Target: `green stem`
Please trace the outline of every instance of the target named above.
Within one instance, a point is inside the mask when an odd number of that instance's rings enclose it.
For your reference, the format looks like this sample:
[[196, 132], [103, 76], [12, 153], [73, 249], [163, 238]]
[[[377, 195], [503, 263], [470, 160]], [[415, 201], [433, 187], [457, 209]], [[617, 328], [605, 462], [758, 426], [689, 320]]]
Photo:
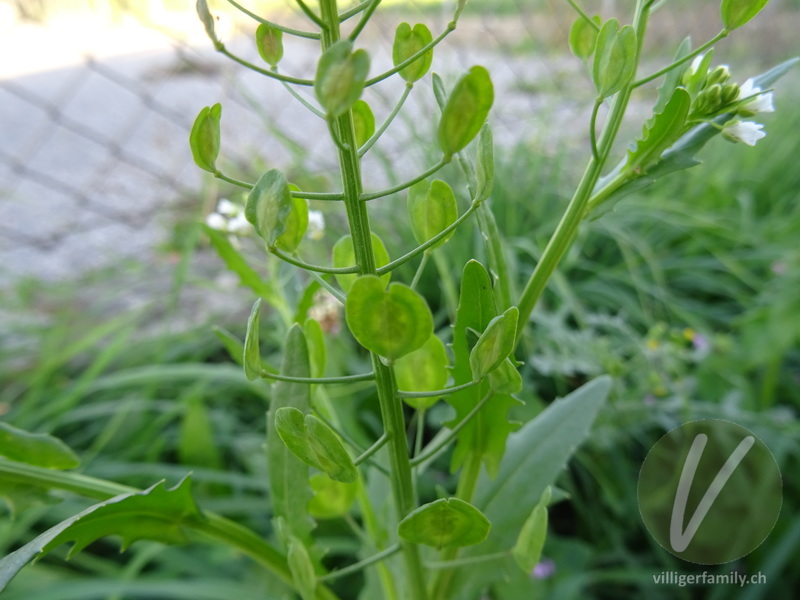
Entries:
[[568, 0], [568, 2], [571, 6], [580, 16], [580, 17], [596, 31], [599, 32], [601, 27], [593, 20], [572, 0]]
[[443, 159], [435, 165], [419, 175], [412, 179], [385, 190], [360, 195], [359, 199], [362, 201], [367, 201], [385, 197], [408, 188], [430, 176], [435, 173], [451, 161], [449, 159]]
[[216, 170], [213, 174], [216, 178], [221, 180], [246, 189], [251, 189], [255, 186], [253, 184], [236, 179], [228, 176], [219, 170]]
[[[618, 132], [629, 102], [633, 86], [629, 83], [618, 92], [602, 132], [598, 147], [598, 158], [592, 156], [577, 188], [565, 212], [526, 285], [523, 291], [518, 306], [520, 311], [519, 322], [524, 325], [517, 328], [517, 344], [520, 339], [533, 310], [555, 269], [569, 248], [586, 213], [587, 206]], [[634, 20], [638, 46], [636, 58], [636, 66], [638, 63], [647, 23], [647, 12], [643, 7], [642, 0], [638, 0]]]
[[[400, 520], [417, 507], [417, 501], [415, 496], [406, 437], [402, 401], [395, 396], [397, 389], [393, 368], [384, 364], [376, 354], [371, 355], [384, 431], [388, 439], [390, 479], [396, 519]], [[348, 111], [336, 119], [335, 125], [342, 146], [337, 150], [342, 177], [344, 201], [357, 264], [362, 275], [377, 273], [366, 202], [361, 202], [362, 181], [352, 113]], [[402, 540], [400, 544], [405, 562], [408, 600], [428, 600], [423, 570], [417, 545]], [[339, 20], [336, 0], [320, 0], [321, 16], [327, 27], [323, 32], [322, 43], [323, 52], [340, 39]]]
[[273, 22], [266, 20], [237, 3], [235, 0], [226, 0], [232, 5], [239, 10], [256, 21], [288, 34], [303, 38], [318, 40], [321, 37], [319, 33], [315, 32], [309, 32], [298, 30], [283, 26]]
[[368, 373], [343, 376], [310, 378], [286, 376], [262, 370], [260, 376], [262, 378], [288, 382], [310, 384], [308, 385], [322, 384], [345, 383], [350, 383], [364, 381], [370, 381], [374, 379], [374, 373]]
[[428, 250], [423, 253], [423, 256], [420, 262], [413, 278], [410, 284], [411, 289], [415, 289], [419, 282], [421, 278], [425, 268], [429, 260], [431, 254], [432, 253]]
[[[435, 456], [440, 452], [456, 438], [458, 434], [478, 413], [491, 398], [493, 394], [489, 393], [451, 430], [432, 447], [428, 447], [420, 454], [414, 457], [411, 461], [412, 466], [416, 466]], [[467, 485], [471, 485], [474, 489], [474, 484], [477, 480], [477, 475], [475, 475], [474, 482], [472, 477], [465, 477], [466, 467], [462, 471], [459, 481], [458, 488], [461, 489], [463, 481]], [[480, 456], [478, 456], [477, 468], [479, 472], [480, 462]], [[458, 497], [469, 501], [469, 498], [463, 498], [457, 493]], [[471, 497], [472, 491], [467, 495]]]
[[346, 300], [346, 295], [341, 291], [337, 289], [330, 283], [321, 276], [320, 274], [313, 271], [309, 271], [309, 273], [313, 279], [315, 279], [319, 285], [329, 293], [335, 298], [342, 304], [345, 304]]
[[630, 87], [634, 89], [652, 81], [665, 74], [671, 70], [687, 62], [702, 53], [727, 36], [729, 33], [727, 29], [723, 29], [715, 37], [686, 56], [650, 75], [634, 82]]
[[[3, 480], [50, 489], [60, 489], [98, 500], [106, 500], [122, 494], [129, 494], [142, 491], [136, 488], [72, 472], [56, 471], [0, 459], [0, 474]], [[279, 551], [267, 543], [252, 531], [232, 521], [213, 512], [203, 511], [204, 520], [187, 521], [184, 526], [195, 530], [219, 542], [225, 543], [239, 550], [272, 572], [290, 586], [294, 586], [293, 578], [284, 557]], [[318, 586], [316, 596], [317, 600], [337, 600], [339, 597], [323, 586]]]
[[322, 582], [331, 581], [362, 570], [367, 567], [382, 561], [400, 550], [400, 544], [394, 544], [386, 549], [370, 557], [341, 569], [332, 572], [318, 578], [318, 582]]
[[329, 274], [350, 274], [359, 272], [359, 267], [357, 266], [337, 268], [331, 267], [326, 267], [310, 264], [298, 259], [283, 252], [277, 248], [275, 247], [269, 249], [270, 253], [288, 263], [308, 271]]
[[301, 198], [309, 200], [334, 201], [342, 201], [344, 196], [340, 193], [334, 193], [324, 192], [320, 193], [314, 192], [292, 191], [290, 195], [294, 198]]
[[365, 0], [357, 5], [345, 11], [339, 15], [339, 19], [340, 23], [345, 21], [349, 19], [358, 14], [364, 10], [370, 5], [373, 0]]
[[467, 557], [455, 560], [441, 561], [436, 561], [425, 563], [426, 567], [432, 570], [454, 569], [466, 566], [504, 559], [510, 557], [510, 551], [505, 551], [483, 555]]
[[469, 208], [454, 222], [449, 226], [427, 241], [404, 255], [377, 269], [376, 271], [379, 276], [392, 271], [421, 253], [426, 251], [440, 240], [447, 236], [450, 232], [454, 230], [476, 210], [481, 204], [474, 201]]
[[407, 83], [401, 96], [389, 115], [375, 132], [364, 144], [359, 150], [359, 157], [363, 157], [369, 150], [380, 138], [399, 112], [407, 99], [413, 87], [413, 83]]
[[[326, 117], [325, 113], [310, 102], [305, 98], [288, 83], [284, 81], [285, 82], [281, 82], [285, 89], [302, 105], [310, 112], [321, 119], [325, 119]], [[273, 71], [277, 73], [277, 68]]]
[[357, 466], [369, 458], [382, 448], [388, 441], [388, 437], [385, 433], [380, 436], [376, 442], [355, 459], [353, 459], [353, 463]]
[[597, 162], [600, 159], [597, 146], [596, 127], [596, 122], [599, 109], [602, 105], [603, 99], [602, 97], [598, 97], [595, 102], [593, 108], [590, 121], [590, 139], [592, 155]]
[[217, 44], [217, 50], [235, 62], [251, 70], [276, 80], [305, 86], [313, 86], [314, 82], [311, 80], [297, 78], [280, 74], [257, 66], [233, 54], [227, 50], [223, 43]]
[[402, 398], [423, 398], [436, 397], [450, 395], [456, 392], [479, 384], [481, 381], [472, 381], [467, 383], [451, 387], [438, 390], [417, 392], [404, 391], [398, 390], [397, 397]]
[[302, 11], [310, 20], [323, 29], [327, 28], [325, 24], [320, 18], [311, 8], [307, 6], [303, 0], [296, 0], [296, 2]]
[[371, 0], [371, 3], [367, 7], [355, 28], [353, 30], [348, 37], [349, 40], [354, 42], [365, 26], [381, 2], [381, 0]]

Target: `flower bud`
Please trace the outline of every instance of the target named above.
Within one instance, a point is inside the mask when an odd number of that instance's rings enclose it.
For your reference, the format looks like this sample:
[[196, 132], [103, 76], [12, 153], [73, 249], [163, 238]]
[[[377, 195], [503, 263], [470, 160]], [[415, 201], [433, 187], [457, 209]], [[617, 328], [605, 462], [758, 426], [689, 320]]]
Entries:
[[709, 86], [717, 84], [722, 84], [726, 82], [730, 77], [730, 73], [728, 67], [725, 65], [720, 65], [709, 72], [706, 81], [706, 85]]
[[734, 84], [727, 84], [723, 86], [721, 96], [721, 102], [724, 104], [728, 104], [734, 101], [739, 97], [740, 93], [740, 89], [738, 85]]

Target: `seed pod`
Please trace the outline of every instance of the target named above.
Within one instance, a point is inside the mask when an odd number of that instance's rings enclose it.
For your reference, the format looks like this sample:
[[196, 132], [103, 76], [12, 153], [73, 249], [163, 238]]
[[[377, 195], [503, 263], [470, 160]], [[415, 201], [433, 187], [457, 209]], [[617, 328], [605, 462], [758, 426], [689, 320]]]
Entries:
[[488, 71], [483, 67], [474, 65], [466, 75], [461, 78], [450, 95], [444, 108], [438, 131], [439, 144], [446, 157], [450, 157], [467, 146], [478, 133], [486, 120], [494, 99], [493, 86]]
[[341, 40], [330, 47], [321, 57], [318, 64], [314, 85], [315, 93], [321, 104], [325, 109], [329, 117], [335, 118], [346, 112], [359, 98], [363, 90], [369, 67], [369, 58], [365, 50], [360, 49], [354, 52], [352, 42], [345, 40]]
[[363, 100], [357, 100], [352, 107], [352, 113], [355, 131], [356, 143], [358, 146], [362, 146], [371, 138], [375, 131], [375, 117], [369, 105]]
[[282, 31], [269, 25], [261, 23], [256, 30], [256, 39], [258, 52], [263, 60], [275, 69], [283, 56]]
[[[445, 181], [435, 180], [431, 183], [424, 181], [419, 182], [409, 189], [408, 200], [408, 208], [413, 233], [416, 240], [419, 244], [423, 244], [444, 230], [457, 219], [457, 204], [455, 196], [451, 188]], [[436, 242], [431, 248], [436, 248], [442, 246], [455, 232], [451, 231], [448, 235]]]
[[278, 240], [287, 229], [287, 222], [293, 205], [289, 185], [284, 174], [276, 169], [271, 169], [262, 175], [249, 194], [245, 208], [245, 215], [248, 221], [253, 224], [257, 232], [265, 241], [269, 249], [276, 246]]
[[[586, 60], [594, 53], [598, 34], [598, 30], [591, 26], [583, 17], [578, 17], [570, 29], [569, 38], [569, 46], [574, 55], [582, 60]], [[590, 19], [599, 26], [603, 24], [600, 16], [594, 16]]]
[[221, 141], [220, 130], [221, 113], [222, 109], [221, 104], [217, 103], [210, 107], [204, 107], [197, 116], [190, 133], [190, 146], [194, 161], [200, 168], [212, 173], [216, 173], [216, 160], [219, 154]]
[[[434, 40], [428, 27], [423, 24], [417, 24], [412, 28], [408, 23], [402, 22], [396, 29], [393, 47], [393, 64], [397, 66], [410, 58]], [[399, 71], [400, 76], [407, 82], [412, 83], [422, 78], [429, 71], [433, 57], [433, 49], [431, 48], [410, 64]]]
[[637, 51], [637, 43], [635, 31], [628, 24], [619, 29], [619, 23], [616, 19], [612, 18], [603, 24], [597, 38], [593, 67], [593, 79], [599, 96], [604, 98], [613, 95], [629, 82], [634, 73]]

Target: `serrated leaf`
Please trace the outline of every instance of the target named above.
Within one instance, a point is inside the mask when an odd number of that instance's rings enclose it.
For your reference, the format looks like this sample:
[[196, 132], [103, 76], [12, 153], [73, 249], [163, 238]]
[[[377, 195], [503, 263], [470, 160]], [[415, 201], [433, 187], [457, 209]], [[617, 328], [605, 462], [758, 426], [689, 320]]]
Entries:
[[664, 108], [662, 112], [656, 114], [645, 123], [641, 137], [637, 141], [635, 147], [628, 151], [628, 168], [645, 171], [650, 164], [656, 161], [665, 150], [674, 144], [684, 132], [686, 127], [686, 120], [691, 104], [691, 98], [689, 94], [684, 88], [679, 87], [674, 90], [671, 98]]
[[9, 424], [0, 422], [0, 455], [14, 461], [51, 469], [71, 469], [79, 466], [80, 460], [75, 452], [59, 439], [48, 434], [31, 433], [14, 427]]
[[[422, 244], [437, 235], [457, 220], [458, 216], [458, 209], [456, 199], [452, 189], [446, 182], [439, 180], [431, 182], [423, 180], [410, 187], [408, 195], [408, 210], [413, 234], [418, 243]], [[430, 247], [438, 248], [451, 238], [454, 232], [454, 230]]]
[[519, 312], [516, 307], [511, 307], [501, 315], [492, 319], [483, 332], [470, 353], [470, 365], [474, 382], [484, 378], [489, 373], [500, 366], [514, 349]]
[[340, 482], [333, 479], [322, 473], [318, 473], [311, 476], [310, 483], [314, 496], [308, 506], [310, 514], [317, 519], [333, 519], [348, 514], [356, 498], [357, 486]]
[[284, 53], [282, 39], [283, 32], [280, 30], [268, 24], [263, 23], [258, 26], [255, 33], [257, 47], [259, 54], [263, 60], [275, 69], [282, 58]]
[[[345, 235], [337, 241], [333, 248], [333, 255], [332, 260], [334, 267], [339, 268], [351, 267], [356, 264], [355, 252], [353, 246], [351, 235]], [[384, 266], [390, 262], [389, 255], [380, 237], [376, 233], [371, 233], [372, 247], [375, 259], [375, 263], [378, 268]], [[354, 281], [357, 279], [358, 275], [354, 274], [336, 274], [335, 277], [337, 282], [344, 292], [348, 293]], [[391, 278], [391, 272], [380, 276], [381, 281], [387, 286]]]
[[189, 141], [193, 159], [197, 166], [206, 171], [216, 173], [216, 161], [219, 155], [221, 142], [220, 126], [222, 106], [219, 102], [212, 106], [202, 108], [195, 120], [190, 133]]
[[369, 275], [360, 277], [355, 281], [350, 289], [345, 305], [346, 320], [352, 334], [360, 344], [369, 350], [391, 361], [395, 360], [421, 347], [433, 333], [433, 320], [431, 312], [424, 298], [409, 287], [398, 283], [392, 283], [386, 290], [383, 283], [377, 276]]
[[169, 544], [182, 544], [187, 542], [186, 528], [205, 520], [192, 498], [190, 478], [186, 477], [175, 488], [167, 489], [162, 481], [143, 491], [120, 495], [90, 507], [56, 525], [25, 545], [0, 560], [0, 593], [12, 578], [32, 559], [38, 555], [45, 554], [62, 543], [74, 542], [67, 557], [72, 556], [99, 538], [113, 535], [121, 537], [123, 550], [139, 539], [147, 539]]
[[245, 211], [246, 218], [255, 227], [256, 231], [265, 241], [268, 248], [274, 247], [278, 239], [286, 230], [288, 217], [293, 207], [290, 189], [284, 173], [276, 169], [270, 169], [262, 175], [248, 195]]
[[242, 361], [246, 377], [249, 381], [253, 381], [261, 377], [262, 368], [260, 354], [259, 329], [259, 319], [261, 300], [260, 298], [254, 303], [248, 320], [246, 337], [244, 347], [244, 352]]
[[474, 201], [482, 202], [490, 197], [494, 186], [494, 178], [495, 174], [493, 150], [493, 137], [490, 125], [487, 123], [482, 126], [479, 136], [476, 169], [476, 188]]
[[398, 525], [398, 536], [409, 542], [428, 545], [439, 549], [447, 547], [463, 547], [477, 544], [485, 540], [491, 528], [491, 523], [477, 508], [458, 498], [443, 498], [417, 508], [404, 518]]
[[[578, 17], [572, 24], [569, 34], [569, 45], [570, 49], [575, 56], [583, 60], [588, 59], [594, 52], [598, 34], [598, 30], [593, 27], [582, 17]], [[602, 19], [598, 14], [590, 18], [599, 28], [602, 24]]]
[[[567, 396], [554, 402], [535, 418], [509, 437], [505, 454], [495, 478], [482, 473], [477, 485], [474, 503], [492, 523], [492, 531], [479, 549], [465, 551], [465, 557], [505, 551], [513, 546], [533, 506], [537, 504], [545, 488], [553, 483], [574, 451], [588, 437], [590, 428], [611, 387], [611, 379], [605, 376], [593, 380]], [[456, 573], [449, 597], [457, 598], [466, 597], [466, 590], [474, 590], [503, 576], [502, 567], [497, 563], [471, 564], [469, 569], [461, 569]]]
[[722, 0], [720, 9], [722, 22], [726, 29], [730, 31], [734, 30], [744, 25], [757, 15], [766, 5], [769, 0]]
[[[272, 388], [270, 409], [267, 415], [267, 433], [266, 448], [270, 499], [274, 516], [283, 519], [287, 533], [297, 537], [307, 544], [311, 545], [311, 534], [314, 524], [308, 513], [307, 506], [312, 496], [308, 481], [309, 475], [308, 467], [289, 450], [277, 434], [275, 423], [275, 416], [278, 411], [285, 408], [295, 409], [301, 416], [310, 410], [310, 386], [304, 383], [277, 381]], [[305, 336], [301, 326], [294, 323], [287, 333], [283, 350], [283, 357], [280, 368], [280, 374], [295, 377], [309, 377], [311, 373]]]
[[351, 110], [354, 126], [356, 143], [359, 147], [362, 146], [371, 138], [375, 131], [375, 117], [369, 105], [363, 100], [358, 100], [353, 105]]
[[[412, 28], [408, 23], [404, 22], [399, 24], [396, 30], [393, 46], [393, 62], [395, 67], [410, 58], [434, 40], [428, 27], [423, 24], [417, 24]], [[429, 71], [433, 58], [433, 47], [409, 65], [399, 71], [400, 76], [408, 83], [413, 83], [422, 78]]]
[[[420, 392], [439, 390], [444, 388], [449, 377], [449, 362], [443, 342], [434, 334], [418, 349], [397, 360], [395, 364], [395, 373], [398, 389], [405, 391]], [[418, 410], [424, 410], [432, 406], [438, 401], [438, 397], [429, 398], [402, 398], [408, 405]]]
[[541, 496], [539, 502], [523, 525], [512, 551], [512, 555], [520, 568], [526, 575], [530, 575], [535, 567], [539, 562], [546, 537], [548, 518], [547, 507], [550, 501], [551, 487], [547, 486]]
[[629, 82], [634, 73], [637, 51], [637, 43], [635, 31], [628, 24], [620, 28], [617, 19], [611, 18], [604, 23], [598, 35], [597, 39], [593, 65], [593, 79], [599, 96], [604, 98], [613, 95]]
[[464, 148], [474, 139], [485, 122], [494, 99], [494, 89], [488, 72], [484, 67], [474, 66], [458, 82], [447, 100], [438, 128], [438, 140], [445, 157], [450, 157]]
[[334, 118], [343, 114], [358, 100], [363, 90], [369, 68], [369, 58], [365, 50], [359, 50], [353, 51], [353, 44], [348, 40], [340, 40], [325, 51], [320, 58], [317, 69], [314, 84], [314, 88], [317, 98], [326, 111], [329, 117]]
[[[464, 269], [453, 337], [454, 366], [451, 374], [456, 386], [473, 380], [469, 359], [472, 346], [469, 341], [469, 331], [482, 332], [497, 314], [491, 280], [485, 268], [475, 260], [468, 262]], [[507, 416], [508, 410], [519, 402], [505, 393], [493, 396], [475, 418], [460, 430], [451, 463], [451, 471], [459, 468], [469, 454], [473, 453], [482, 457], [488, 471], [495, 474], [500, 459], [503, 455], [507, 436], [516, 428], [516, 424], [509, 422]], [[485, 382], [445, 397], [446, 401], [456, 410], [456, 416], [448, 426], [456, 426], [490, 391], [489, 383]]]

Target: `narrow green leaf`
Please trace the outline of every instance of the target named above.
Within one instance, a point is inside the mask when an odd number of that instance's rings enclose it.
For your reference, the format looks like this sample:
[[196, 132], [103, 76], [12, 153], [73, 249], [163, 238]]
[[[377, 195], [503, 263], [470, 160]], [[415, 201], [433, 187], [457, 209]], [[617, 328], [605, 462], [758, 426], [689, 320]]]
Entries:
[[629, 82], [634, 73], [637, 51], [637, 43], [635, 31], [628, 24], [619, 29], [619, 23], [614, 17], [604, 23], [598, 35], [593, 65], [593, 78], [599, 96], [604, 98], [613, 95]]
[[296, 457], [308, 465], [320, 470], [323, 470], [311, 445], [308, 435], [305, 422], [305, 414], [299, 409], [289, 406], [284, 406], [274, 411], [274, 427], [287, 449]]
[[369, 105], [363, 100], [357, 100], [351, 108], [355, 132], [356, 143], [359, 147], [362, 146], [371, 138], [375, 131], [375, 117]]
[[324, 333], [319, 322], [309, 317], [304, 323], [303, 327], [308, 347], [311, 370], [311, 377], [323, 377], [326, 366], [326, 350]]
[[275, 69], [283, 56], [282, 31], [267, 24], [263, 23], [258, 26], [256, 33], [256, 42], [258, 51], [262, 59]]
[[488, 72], [484, 67], [475, 66], [458, 81], [445, 106], [438, 129], [438, 138], [441, 149], [446, 157], [451, 156], [463, 149], [478, 133], [486, 120], [494, 99], [494, 94], [492, 82]]
[[[569, 34], [569, 45], [570, 49], [574, 55], [582, 60], [587, 60], [594, 53], [598, 35], [598, 31], [593, 27], [582, 17], [578, 17], [571, 27]], [[600, 27], [602, 24], [602, 19], [598, 14], [590, 18]]]
[[432, 546], [438, 549], [449, 547], [463, 547], [477, 544], [485, 540], [491, 528], [491, 523], [482, 512], [470, 504], [458, 498], [443, 498], [422, 506], [407, 515], [398, 525], [398, 536], [407, 541]]
[[359, 98], [363, 90], [369, 67], [369, 58], [366, 51], [360, 49], [353, 52], [352, 42], [345, 40], [339, 40], [320, 56], [315, 78], [314, 87], [317, 98], [325, 109], [329, 117], [335, 118], [348, 111]]
[[636, 143], [635, 147], [628, 150], [628, 168], [638, 170], [646, 170], [649, 165], [658, 160], [662, 153], [676, 142], [684, 132], [686, 127], [686, 120], [691, 104], [691, 98], [688, 92], [682, 87], [677, 87], [673, 93], [672, 97], [661, 112], [656, 114], [645, 123], [642, 134]]
[[302, 600], [316, 600], [316, 588], [317, 582], [314, 567], [308, 552], [303, 542], [298, 537], [291, 536], [288, 546], [287, 562], [296, 587], [300, 594]]
[[272, 304], [278, 304], [278, 294], [270, 283], [262, 279], [258, 272], [253, 269], [239, 252], [232, 245], [227, 234], [210, 228], [206, 225], [202, 225], [203, 230], [209, 238], [212, 245], [228, 269], [239, 276], [240, 284], [252, 290], [257, 295], [266, 299]]
[[[393, 46], [393, 64], [397, 66], [418, 52], [434, 40], [428, 27], [423, 24], [417, 24], [412, 28], [408, 23], [404, 22], [399, 24], [396, 30]], [[422, 78], [429, 71], [433, 58], [433, 49], [431, 48], [408, 66], [399, 71], [400, 76], [407, 82], [412, 83]]]
[[244, 349], [244, 345], [241, 340], [229, 331], [219, 326], [213, 326], [212, 330], [215, 335], [222, 344], [225, 349], [232, 360], [243, 366]]
[[[672, 98], [674, 91], [680, 84], [685, 72], [690, 66], [686, 63], [672, 69], [664, 76], [664, 80], [658, 89], [658, 95], [656, 104], [653, 110], [654, 113], [662, 112], [668, 101]], [[688, 36], [682, 40], [673, 58], [673, 63], [679, 61], [691, 53], [691, 38]]]
[[[292, 198], [290, 211], [285, 220], [285, 230], [276, 240], [275, 245], [281, 249], [291, 253], [295, 251], [302, 241], [307, 230], [309, 219], [309, 211], [307, 199], [299, 198]], [[293, 184], [290, 188], [294, 188], [299, 191]]]
[[[266, 455], [269, 468], [268, 472], [269, 496], [274, 517], [283, 521], [285, 530], [303, 541], [310, 548], [312, 544], [311, 532], [315, 524], [308, 514], [307, 507], [312, 495], [308, 480], [309, 470], [305, 463], [294, 455], [282, 440], [277, 426], [278, 414], [287, 411], [299, 413], [299, 422], [304, 431], [304, 414], [310, 411], [310, 386], [303, 383], [278, 381], [272, 387], [267, 423]], [[311, 372], [306, 341], [302, 327], [294, 323], [287, 333], [279, 372], [283, 375], [298, 377], [309, 377]]]
[[[356, 264], [355, 252], [353, 246], [351, 235], [345, 235], [337, 241], [333, 248], [333, 256], [332, 261], [335, 268], [343, 268], [350, 267]], [[371, 233], [372, 247], [375, 258], [376, 267], [380, 267], [384, 266], [390, 262], [389, 255], [381, 239], [375, 233]], [[336, 274], [335, 277], [337, 282], [344, 292], [348, 293], [354, 281], [357, 279], [358, 275], [354, 274]], [[387, 273], [380, 277], [385, 287], [389, 282], [391, 277], [391, 273]]]
[[318, 473], [311, 476], [310, 483], [314, 496], [308, 506], [310, 514], [317, 519], [329, 519], [338, 518], [348, 514], [356, 498], [357, 486], [336, 481], [322, 473]]
[[0, 422], [0, 455], [10, 460], [51, 469], [71, 469], [79, 466], [80, 460], [73, 450], [59, 439], [48, 434], [42, 434], [30, 433], [12, 426], [6, 423]]
[[[403, 391], [422, 392], [443, 389], [449, 377], [449, 362], [444, 343], [434, 334], [418, 349], [397, 360], [395, 364], [395, 372], [398, 388]], [[435, 398], [403, 398], [407, 404], [418, 410], [424, 410], [435, 404], [439, 399]]]
[[489, 373], [500, 366], [514, 349], [519, 312], [516, 307], [511, 307], [502, 314], [491, 321], [481, 335], [470, 354], [470, 365], [472, 372], [473, 380], [478, 381], [482, 379]]
[[192, 155], [197, 166], [206, 171], [216, 173], [216, 161], [219, 155], [221, 142], [220, 126], [222, 106], [219, 102], [212, 106], [201, 109], [193, 124], [189, 138]]
[[493, 143], [493, 137], [490, 125], [487, 123], [482, 126], [479, 136], [476, 171], [476, 188], [474, 201], [482, 202], [490, 197], [494, 186], [494, 170]]
[[323, 422], [312, 414], [305, 416], [305, 424], [310, 446], [321, 468], [331, 479], [344, 483], [354, 483], [358, 478], [358, 472], [351, 458], [343, 446], [337, 435]]
[[286, 230], [288, 218], [293, 206], [289, 185], [284, 174], [276, 169], [271, 169], [263, 174], [248, 195], [245, 211], [245, 215], [248, 221], [253, 224], [257, 232], [265, 241], [269, 249], [274, 247], [277, 241]]
[[744, 25], [757, 15], [767, 4], [769, 0], [722, 0], [721, 7], [721, 17], [723, 24], [727, 30], [732, 31]]
[[393, 283], [385, 290], [383, 282], [376, 276], [369, 275], [358, 278], [351, 287], [345, 306], [346, 320], [353, 335], [360, 344], [369, 350], [391, 361], [395, 360], [421, 347], [433, 333], [433, 320], [431, 312], [424, 298], [409, 287], [398, 283]]
[[260, 378], [262, 370], [260, 354], [259, 329], [259, 318], [261, 303], [260, 297], [254, 304], [251, 310], [247, 325], [247, 330], [244, 347], [243, 363], [245, 374], [248, 380], [253, 381]]
[[[409, 189], [408, 198], [408, 209], [413, 233], [417, 243], [422, 244], [441, 232], [458, 219], [458, 209], [455, 196], [449, 185], [445, 181], [435, 180], [430, 183], [424, 180], [415, 184]], [[430, 248], [437, 248], [441, 246], [453, 236], [453, 231], [435, 244]]]
[[[554, 482], [569, 458], [588, 436], [590, 428], [611, 387], [611, 378], [600, 376], [562, 399], [554, 401], [539, 415], [509, 437], [506, 452], [500, 464], [499, 471], [493, 479], [488, 475], [482, 474], [477, 485], [474, 503], [476, 507], [483, 511], [492, 524], [492, 532], [479, 550], [466, 550], [465, 557], [504, 551], [513, 546], [533, 506], [537, 504], [546, 487]], [[449, 595], [454, 598], [467, 597], [469, 592], [498, 579], [497, 564], [474, 564], [456, 573]]]
[[193, 390], [191, 387], [182, 418], [178, 442], [178, 455], [182, 465], [195, 465], [215, 469], [219, 469], [222, 463], [218, 446], [215, 442], [211, 420], [209, 413], [203, 401], [202, 388], [196, 386]]
[[49, 491], [39, 486], [5, 482], [0, 487], [0, 498], [5, 504], [12, 519], [29, 508], [42, 505], [55, 504], [59, 503], [61, 499], [49, 494]]
[[540, 559], [547, 532], [548, 514], [547, 507], [550, 501], [551, 487], [547, 486], [541, 496], [539, 502], [523, 525], [512, 551], [513, 557], [520, 568], [526, 575], [530, 575]]

